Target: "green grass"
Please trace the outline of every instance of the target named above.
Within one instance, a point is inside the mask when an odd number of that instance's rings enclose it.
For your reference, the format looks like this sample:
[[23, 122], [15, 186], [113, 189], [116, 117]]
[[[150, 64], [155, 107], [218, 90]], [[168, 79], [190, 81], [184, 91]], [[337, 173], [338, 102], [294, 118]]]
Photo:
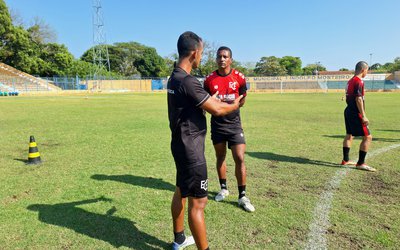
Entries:
[[[175, 168], [169, 147], [170, 135], [167, 116], [166, 95], [162, 93], [144, 94], [117, 94], [91, 95], [87, 98], [79, 96], [37, 97], [4, 97], [0, 99], [0, 249], [111, 249], [115, 248], [150, 249], [168, 249], [173, 236], [170, 209], [175, 180]], [[247, 167], [247, 192], [256, 208], [256, 213], [246, 213], [237, 207], [237, 191], [232, 159], [228, 156], [228, 185], [232, 194], [226, 202], [218, 203], [212, 200], [219, 188], [213, 148], [208, 133], [206, 143], [206, 154], [208, 165], [210, 198], [206, 210], [206, 219], [209, 242], [212, 249], [300, 249], [305, 246], [314, 208], [325, 185], [334, 175], [339, 168], [337, 164], [341, 159], [344, 132], [343, 111], [345, 103], [341, 101], [341, 94], [260, 94], [250, 93], [241, 112], [247, 143], [246, 163]], [[334, 195], [328, 239], [328, 248], [343, 248], [396, 249], [400, 244], [400, 181], [399, 148], [368, 159], [368, 163], [377, 168], [377, 173], [351, 171]], [[366, 93], [367, 112], [374, 139], [370, 151], [400, 143], [400, 93]], [[28, 155], [29, 135], [34, 135], [43, 161], [41, 165], [24, 165]], [[350, 159], [356, 159], [359, 140], [355, 140]]]

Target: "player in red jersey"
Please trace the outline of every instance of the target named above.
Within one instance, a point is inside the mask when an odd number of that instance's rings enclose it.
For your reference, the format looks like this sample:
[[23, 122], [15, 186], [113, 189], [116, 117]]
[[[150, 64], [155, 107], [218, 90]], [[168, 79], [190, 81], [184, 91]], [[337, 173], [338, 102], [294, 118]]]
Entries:
[[[239, 193], [238, 204], [249, 212], [256, 211], [254, 207], [246, 196], [246, 167], [244, 163], [244, 156], [246, 145], [240, 117], [240, 110], [237, 110], [227, 115], [221, 117], [212, 116], [211, 121], [211, 138], [213, 142], [217, 159], [216, 164], [221, 190], [215, 197], [215, 201], [221, 201], [226, 198], [229, 194], [226, 183], [226, 146], [231, 149], [233, 158], [235, 162], [235, 173], [237, 181]], [[247, 88], [244, 75], [231, 67], [232, 59], [232, 52], [230, 48], [224, 46], [217, 49], [217, 54], [216, 61], [218, 65], [218, 69], [210, 74], [206, 79], [204, 83], [204, 89], [212, 95], [218, 92], [218, 97], [224, 102], [231, 103], [241, 95], [244, 96], [240, 102], [240, 106], [244, 106]]]
[[[372, 137], [368, 128], [369, 122], [365, 112], [364, 89], [364, 82], [361, 80], [368, 74], [368, 63], [361, 61], [356, 64], [355, 75], [348, 81], [346, 89], [346, 100], [347, 106], [344, 112], [346, 131], [346, 135], [343, 142], [343, 159], [341, 165], [356, 165], [356, 168], [368, 171], [375, 171], [377, 170], [365, 164], [365, 158], [370, 144], [372, 140]], [[357, 163], [351, 162], [349, 159], [349, 155], [350, 149], [354, 136], [362, 136], [363, 138], [359, 150], [359, 158]]]

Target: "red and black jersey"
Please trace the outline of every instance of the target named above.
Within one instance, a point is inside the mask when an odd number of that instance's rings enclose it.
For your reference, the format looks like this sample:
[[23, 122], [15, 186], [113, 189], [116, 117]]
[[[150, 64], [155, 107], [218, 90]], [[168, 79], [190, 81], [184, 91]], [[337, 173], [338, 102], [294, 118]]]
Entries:
[[[245, 77], [240, 71], [233, 69], [228, 75], [223, 76], [219, 75], [218, 71], [213, 71], [210, 75], [206, 77], [204, 84], [205, 89], [210, 95], [214, 95], [218, 90], [218, 96], [220, 100], [225, 102], [231, 103], [237, 98], [241, 95], [247, 96], [247, 89]], [[239, 109], [225, 116], [220, 117], [216, 117], [212, 116], [211, 121], [211, 132], [216, 133], [229, 134], [237, 132], [238, 129], [242, 129], [240, 117], [240, 111]]]
[[[346, 88], [346, 99], [347, 107], [350, 111], [354, 112], [359, 113], [359, 111], [356, 102], [356, 97], [362, 97], [362, 98], [364, 102], [364, 83], [359, 77], [355, 76], [348, 81]], [[365, 108], [365, 103], [364, 105], [364, 110]]]

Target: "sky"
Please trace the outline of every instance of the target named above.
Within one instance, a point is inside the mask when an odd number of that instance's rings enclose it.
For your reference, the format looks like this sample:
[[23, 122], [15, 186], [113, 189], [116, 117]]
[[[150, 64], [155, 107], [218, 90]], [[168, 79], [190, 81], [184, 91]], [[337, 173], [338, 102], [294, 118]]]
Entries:
[[[400, 57], [400, 0], [383, 0], [379, 1], [361, 0], [238, 0], [205, 0], [199, 1], [179, 0], [101, 0], [107, 44], [133, 41], [155, 48], [162, 57], [169, 56], [177, 51], [176, 44], [179, 34], [189, 30], [195, 32], [205, 40], [216, 47], [224, 45], [232, 49], [234, 59], [242, 63], [255, 63], [265, 56], [299, 56], [304, 66], [319, 62], [329, 70], [337, 70], [341, 68], [353, 69], [355, 64], [361, 60], [374, 64], [392, 62], [396, 57]], [[94, 45], [92, 20], [93, 12], [93, 0], [5, 0], [8, 8], [21, 17], [26, 25], [30, 25], [35, 17], [39, 17], [56, 31], [58, 43], [65, 44], [71, 53], [77, 58]]]

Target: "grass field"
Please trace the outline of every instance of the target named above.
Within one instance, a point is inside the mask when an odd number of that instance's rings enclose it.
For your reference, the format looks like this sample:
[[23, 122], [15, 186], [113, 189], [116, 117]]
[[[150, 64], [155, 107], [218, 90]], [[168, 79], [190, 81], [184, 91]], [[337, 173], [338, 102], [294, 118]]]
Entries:
[[[0, 249], [168, 249], [173, 237], [170, 206], [175, 180], [175, 168], [169, 147], [170, 135], [167, 118], [166, 95], [162, 93], [144, 94], [108, 94], [83, 96], [31, 97], [9, 97], [0, 99]], [[256, 213], [247, 213], [237, 207], [237, 191], [232, 159], [228, 156], [228, 185], [232, 194], [226, 202], [218, 203], [212, 200], [219, 188], [217, 175], [214, 166], [215, 157], [208, 133], [206, 143], [206, 153], [209, 169], [209, 201], [206, 210], [206, 219], [209, 242], [212, 249], [301, 249], [306, 246], [314, 209], [326, 185], [341, 168], [338, 164], [342, 156], [342, 142], [344, 134], [343, 110], [345, 105], [340, 94], [250, 94], [241, 113], [247, 144], [246, 162], [248, 174], [247, 181], [247, 193], [256, 208]], [[379, 170], [375, 173], [351, 170], [334, 193], [328, 231], [326, 235], [328, 249], [397, 249], [400, 244], [400, 146], [369, 158], [368, 163]], [[400, 93], [367, 93], [366, 104], [373, 140], [370, 153], [400, 143]], [[24, 165], [28, 155], [29, 135], [34, 135], [43, 161], [42, 165]], [[357, 159], [359, 140], [355, 140], [350, 159]]]

